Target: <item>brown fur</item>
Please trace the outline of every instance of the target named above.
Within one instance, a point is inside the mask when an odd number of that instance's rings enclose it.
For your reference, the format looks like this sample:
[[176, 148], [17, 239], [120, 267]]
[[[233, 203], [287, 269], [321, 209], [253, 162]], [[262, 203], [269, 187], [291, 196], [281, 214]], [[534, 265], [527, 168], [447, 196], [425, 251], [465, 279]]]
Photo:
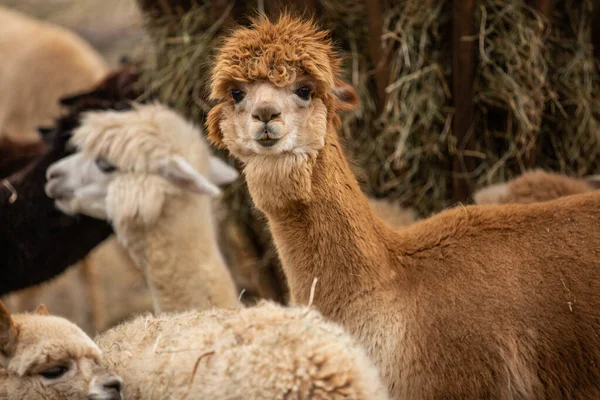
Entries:
[[491, 185], [476, 192], [473, 197], [477, 204], [497, 204], [520, 203], [525, 204], [556, 199], [560, 197], [589, 192], [598, 188], [597, 176], [592, 176], [585, 178], [575, 178], [551, 172], [547, 172], [540, 169], [527, 172], [516, 178], [505, 183]]
[[46, 151], [47, 147], [43, 142], [30, 142], [26, 143], [16, 142], [8, 138], [4, 138], [0, 137], [0, 178], [6, 178], [26, 167], [41, 156]]
[[304, 74], [308, 74], [318, 82], [322, 91], [335, 86], [334, 78], [340, 73], [340, 61], [335, 52], [327, 32], [317, 30], [313, 21], [303, 21], [284, 15], [277, 24], [272, 24], [265, 19], [256, 19], [255, 23], [263, 27], [262, 31], [246, 28], [237, 29], [224, 43], [221, 51], [216, 60], [211, 87], [211, 98], [222, 98], [226, 96], [230, 84], [237, 82], [250, 82], [260, 80], [268, 80], [277, 86], [283, 86], [293, 82]]
[[[328, 113], [326, 132], [304, 131], [298, 135], [324, 135], [323, 147], [312, 147], [313, 152], [250, 153], [228, 143], [241, 132], [231, 130], [237, 121], [227, 121], [225, 115], [235, 119], [237, 110], [218, 88], [212, 93], [222, 101], [208, 118], [209, 135], [217, 145], [225, 143], [245, 164], [244, 172], [255, 205], [266, 214], [295, 303], [308, 303], [314, 278], [318, 279], [313, 303], [323, 314], [346, 327], [364, 345], [378, 366], [393, 399], [591, 399], [600, 397], [600, 275], [598, 270], [600, 251], [600, 192], [529, 205], [457, 207], [400, 231], [393, 230], [373, 214], [345, 158], [337, 134], [336, 102], [348, 97], [332, 91], [315, 96], [312, 104], [326, 104]], [[254, 35], [233, 33], [217, 60], [231, 59], [231, 66], [216, 63], [214, 89], [229, 78], [240, 79], [235, 48], [254, 49], [256, 57], [262, 57], [270, 42], [302, 46], [301, 35], [290, 35], [285, 17], [277, 23], [262, 21], [253, 26]], [[328, 41], [305, 49], [309, 57], [328, 50]]]

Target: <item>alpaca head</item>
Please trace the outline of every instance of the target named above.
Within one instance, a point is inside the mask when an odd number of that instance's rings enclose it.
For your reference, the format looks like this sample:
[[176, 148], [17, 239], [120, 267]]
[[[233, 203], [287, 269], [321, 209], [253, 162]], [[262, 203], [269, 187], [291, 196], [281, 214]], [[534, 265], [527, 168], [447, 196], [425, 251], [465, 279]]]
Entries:
[[102, 219], [112, 219], [110, 204], [119, 203], [121, 207], [142, 218], [148, 223], [159, 215], [165, 196], [190, 191], [202, 194], [218, 195], [220, 191], [216, 185], [231, 182], [238, 177], [237, 171], [210, 154], [201, 137], [201, 133], [197, 128], [175, 113], [162, 105], [155, 104], [138, 106], [131, 110], [121, 112], [111, 111], [88, 112], [82, 117], [80, 126], [74, 130], [71, 142], [77, 149], [76, 153], [61, 160], [48, 168], [46, 190], [48, 195], [56, 199], [57, 207], [67, 214], [83, 214]]
[[257, 19], [250, 28], [239, 28], [225, 41], [217, 57], [212, 76], [211, 97], [219, 102], [209, 113], [207, 123], [209, 139], [219, 147], [226, 147], [235, 155], [243, 160], [252, 155], [275, 155], [283, 153], [304, 153], [315, 154], [324, 146], [325, 134], [330, 124], [339, 121], [336, 111], [353, 109], [358, 101], [355, 91], [339, 79], [341, 61], [328, 37], [328, 32], [318, 29], [312, 21], [303, 21], [283, 14], [276, 23], [264, 18]]
[[65, 319], [49, 315], [45, 306], [39, 306], [33, 314], [23, 314], [11, 315], [0, 301], [0, 398], [11, 398], [48, 400], [59, 399], [120, 400], [122, 381], [118, 376], [105, 370], [100, 366], [101, 352], [95, 343], [79, 328]]

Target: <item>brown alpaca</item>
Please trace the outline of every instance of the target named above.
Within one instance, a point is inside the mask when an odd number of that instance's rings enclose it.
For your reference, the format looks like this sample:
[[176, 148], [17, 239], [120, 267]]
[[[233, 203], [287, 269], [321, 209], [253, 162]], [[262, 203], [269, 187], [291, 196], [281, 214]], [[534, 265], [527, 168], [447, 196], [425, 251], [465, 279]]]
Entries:
[[336, 132], [340, 121], [335, 111], [352, 108], [356, 102], [355, 91], [338, 80], [340, 61], [325, 33], [310, 23], [283, 16], [275, 23], [260, 19], [250, 28], [238, 28], [224, 43], [215, 62], [211, 95], [220, 102], [208, 114], [208, 137], [219, 147], [226, 147], [243, 163], [249, 189], [256, 206], [266, 214], [290, 287], [293, 303], [308, 303], [313, 279], [318, 278], [313, 303], [324, 315], [346, 327], [364, 345], [376, 363], [393, 399], [517, 399], [600, 398], [600, 261], [600, 194], [591, 193], [533, 205], [457, 207], [400, 231], [394, 231], [373, 214], [346, 161]]
[[584, 178], [575, 178], [551, 172], [547, 172], [540, 169], [526, 172], [520, 176], [505, 183], [494, 184], [479, 190], [472, 196], [476, 204], [500, 204], [517, 203], [526, 204], [543, 201], [553, 200], [565, 196], [589, 192], [598, 189], [600, 180], [600, 175], [589, 176]]

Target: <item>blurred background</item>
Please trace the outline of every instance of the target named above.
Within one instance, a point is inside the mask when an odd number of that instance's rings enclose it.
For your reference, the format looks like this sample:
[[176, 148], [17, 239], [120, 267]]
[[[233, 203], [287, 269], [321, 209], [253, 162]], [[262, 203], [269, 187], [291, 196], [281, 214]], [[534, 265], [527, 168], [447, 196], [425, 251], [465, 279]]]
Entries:
[[[366, 194], [385, 201], [388, 206], [414, 209], [421, 218], [455, 204], [471, 202], [472, 191], [491, 183], [501, 182], [537, 167], [578, 177], [598, 173], [600, 128], [599, 58], [600, 54], [600, 2], [595, 0], [375, 0], [238, 1], [216, 0], [0, 0], [0, 5], [69, 28], [97, 49], [113, 69], [119, 66], [123, 58], [140, 61], [141, 75], [138, 84], [144, 94], [140, 100], [159, 98], [201, 125], [211, 105], [206, 96], [211, 60], [221, 35], [237, 24], [247, 25], [257, 11], [276, 16], [283, 8], [315, 19], [330, 31], [345, 59], [344, 78], [357, 88], [362, 100], [360, 109], [343, 117], [343, 134], [348, 155], [355, 160], [356, 173]], [[229, 264], [237, 267], [237, 283], [252, 295], [284, 301], [286, 294], [285, 285], [264, 219], [254, 210], [242, 179], [227, 189], [219, 215], [221, 243]]]

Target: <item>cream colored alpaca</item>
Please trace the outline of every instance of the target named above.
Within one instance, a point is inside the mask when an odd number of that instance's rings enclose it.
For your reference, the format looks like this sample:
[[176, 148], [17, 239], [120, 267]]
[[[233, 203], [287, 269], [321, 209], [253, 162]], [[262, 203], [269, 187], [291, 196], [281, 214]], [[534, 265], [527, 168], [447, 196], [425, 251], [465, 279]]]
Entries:
[[220, 192], [215, 184], [231, 182], [237, 177], [237, 172], [210, 154], [199, 130], [180, 116], [161, 105], [143, 105], [126, 112], [106, 111], [85, 113], [80, 126], [73, 133], [72, 142], [79, 152], [52, 165], [48, 170], [47, 194], [58, 199], [57, 207], [70, 214], [82, 213], [110, 220], [119, 239], [145, 274], [154, 299], [156, 312], [181, 311], [193, 308], [204, 309], [211, 307], [236, 307], [237, 295], [234, 284], [216, 242], [209, 197], [197, 194], [216, 194]]
[[553, 200], [565, 196], [589, 192], [598, 189], [598, 185], [600, 180], [598, 175], [590, 176], [583, 178], [575, 178], [551, 172], [547, 172], [540, 169], [527, 172], [505, 183], [494, 184], [479, 190], [472, 196], [476, 204], [501, 204], [518, 203], [527, 204], [542, 201]]
[[[388, 397], [374, 366], [365, 353], [341, 327], [326, 321], [318, 312], [305, 308], [285, 308], [269, 303], [263, 303], [255, 307], [237, 310], [216, 310], [163, 315], [159, 317], [143, 316], [118, 326], [96, 338], [96, 345], [72, 324], [62, 318], [36, 315], [17, 315], [13, 317], [20, 336], [11, 336], [10, 329], [0, 322], [0, 349], [17, 347], [16, 355], [8, 358], [8, 370], [0, 369], [0, 398], [19, 398], [31, 400], [82, 399], [89, 393], [89, 400], [116, 399], [121, 382], [116, 375], [106, 373], [97, 366], [102, 348], [102, 365], [124, 377], [123, 398], [130, 400], [176, 399], [236, 399], [261, 400], [265, 399], [328, 400], [384, 400]], [[42, 375], [47, 372], [64, 373], [51, 381]]]
[[49, 316], [45, 306], [41, 306], [32, 314], [16, 314], [11, 316], [0, 301], [0, 399], [53, 400], [120, 400], [121, 378], [101, 367], [101, 352], [97, 345], [79, 328], [65, 319], [58, 317]]
[[305, 308], [285, 308], [266, 302], [254, 307], [237, 310], [215, 310], [157, 317], [141, 317], [117, 327], [96, 338], [96, 342], [104, 351], [104, 365], [119, 374], [125, 380], [124, 395], [126, 399], [250, 399], [312, 399], [359, 399], [370, 400], [387, 399], [387, 394], [372, 362], [341, 327], [326, 321], [318, 312]]
[[207, 116], [208, 136], [217, 146], [225, 147], [244, 164], [244, 172], [254, 204], [266, 214], [295, 303], [307, 303], [314, 278], [319, 278], [313, 304], [328, 318], [345, 326], [366, 348], [376, 363], [393, 399], [517, 399], [600, 398], [600, 273], [600, 193], [572, 196], [552, 202], [529, 205], [457, 207], [399, 231], [391, 229], [374, 215], [344, 156], [337, 133], [340, 123], [337, 111], [352, 108], [358, 99], [354, 90], [338, 80], [341, 62], [326, 34], [311, 23], [284, 16], [274, 23], [261, 18], [249, 28], [238, 28], [224, 42], [217, 57], [212, 76], [211, 96], [219, 102]]
[[59, 101], [61, 97], [90, 89], [108, 73], [108, 67], [100, 55], [88, 44], [69, 30], [49, 23], [39, 21], [0, 5], [0, 83], [0, 137], [5, 137], [17, 142], [39, 141], [37, 130], [39, 126], [52, 124], [61, 111]]

